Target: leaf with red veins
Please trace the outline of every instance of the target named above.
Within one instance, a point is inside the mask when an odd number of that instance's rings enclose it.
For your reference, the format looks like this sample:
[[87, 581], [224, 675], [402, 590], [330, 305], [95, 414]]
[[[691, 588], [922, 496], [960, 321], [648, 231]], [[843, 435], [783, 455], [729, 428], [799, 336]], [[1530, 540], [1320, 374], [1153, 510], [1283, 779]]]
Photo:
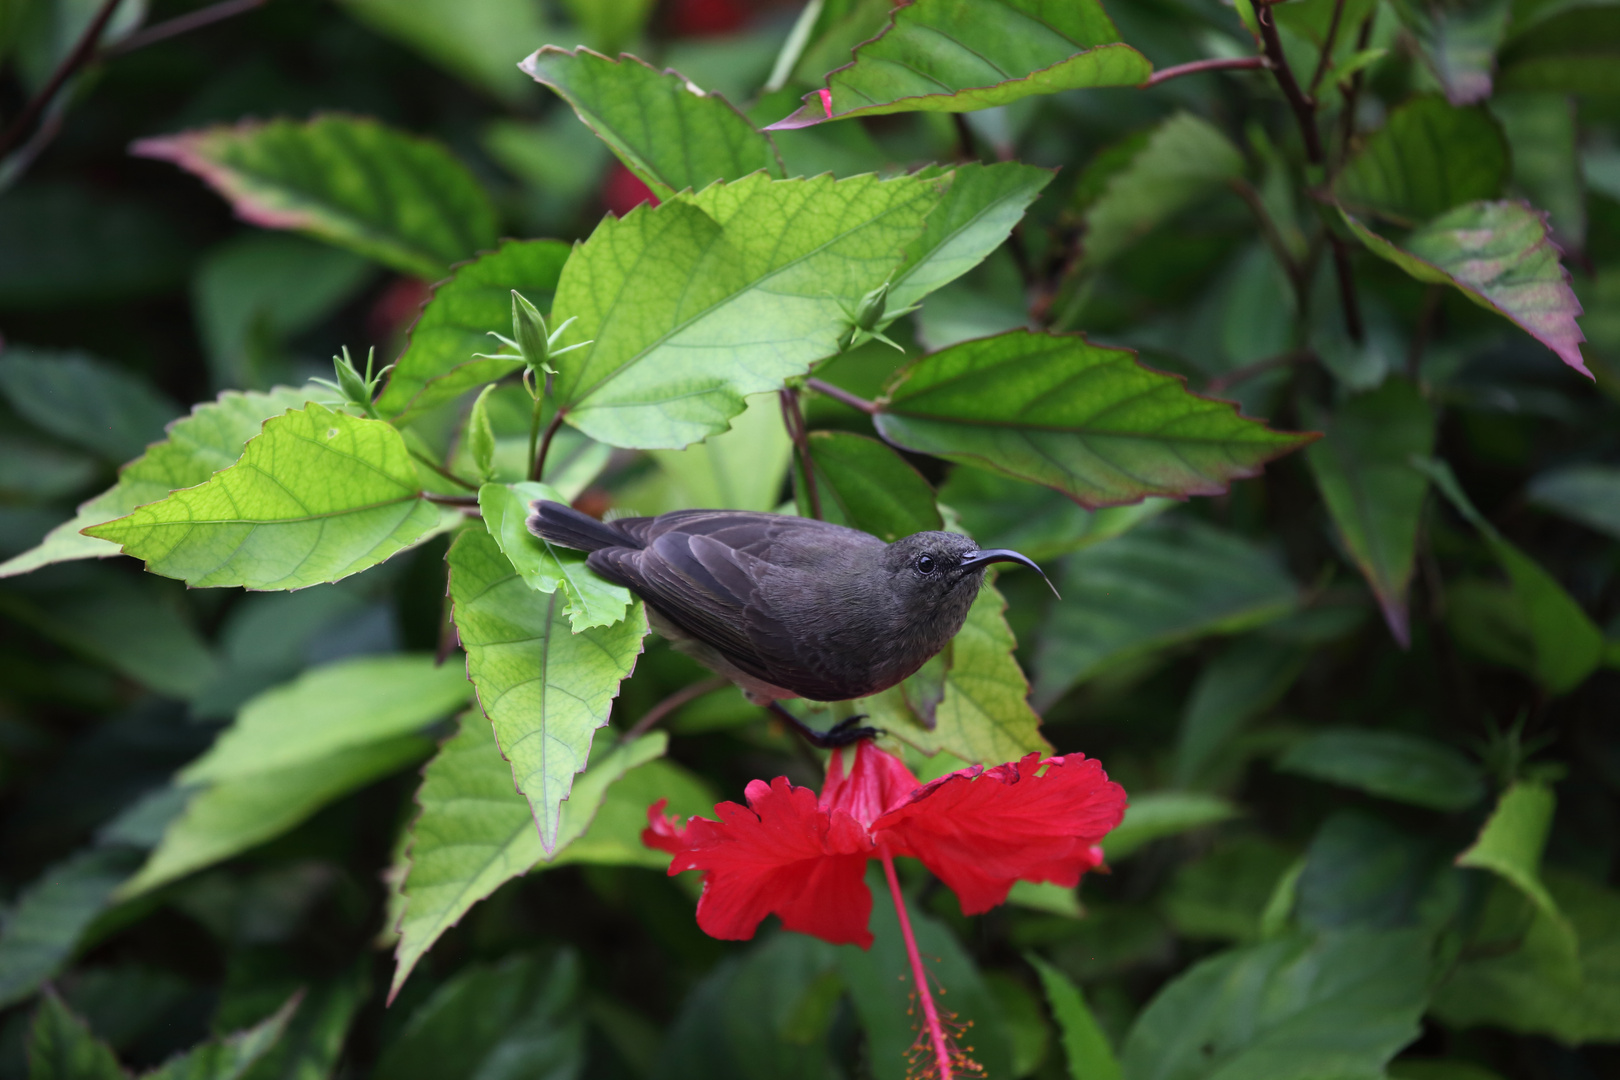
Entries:
[[696, 910], [699, 927], [712, 937], [725, 940], [749, 940], [767, 915], [777, 914], [785, 928], [837, 944], [870, 945], [871, 894], [864, 882], [865, 865], [874, 850], [865, 828], [841, 809], [830, 813], [817, 806], [815, 793], [779, 777], [769, 784], [756, 779], [746, 787], [747, 807], [729, 801], [715, 807], [718, 822], [695, 816], [682, 830], [660, 812], [662, 803], [651, 808], [645, 843], [674, 853], [670, 875], [694, 868], [705, 872], [703, 893]]
[[1103, 861], [1099, 841], [1122, 820], [1126, 804], [1124, 788], [1109, 780], [1097, 760], [1071, 755], [1043, 760], [1033, 752], [1016, 763], [997, 766], [976, 775], [970, 770], [952, 774], [919, 789], [907, 802], [879, 818], [872, 826], [873, 837], [896, 852], [916, 856], [958, 896], [964, 914], [978, 914], [1004, 902], [1014, 881], [1052, 882], [1068, 888]]

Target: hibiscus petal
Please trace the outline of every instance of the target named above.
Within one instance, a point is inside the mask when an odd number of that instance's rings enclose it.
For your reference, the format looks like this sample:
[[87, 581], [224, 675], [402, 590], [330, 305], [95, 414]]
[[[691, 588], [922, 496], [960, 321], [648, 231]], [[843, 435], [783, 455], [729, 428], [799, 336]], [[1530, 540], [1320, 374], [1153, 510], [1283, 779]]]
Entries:
[[873, 940], [868, 929], [872, 900], [864, 881], [865, 864], [873, 848], [865, 829], [846, 813], [819, 809], [814, 792], [778, 778], [770, 784], [752, 781], [745, 790], [749, 806], [728, 802], [716, 806], [717, 821], [695, 816], [682, 831], [671, 819], [654, 816], [661, 806], [649, 812], [650, 827], [642, 836], [649, 845], [674, 853], [670, 874], [694, 868], [706, 872], [697, 911], [698, 925], [711, 936], [727, 940], [748, 940], [768, 914], [778, 914], [786, 928], [837, 944], [854, 943], [866, 948]]
[[899, 758], [879, 749], [868, 740], [862, 740], [853, 749], [854, 760], [847, 774], [844, 769], [844, 748], [835, 748], [830, 755], [827, 774], [819, 804], [824, 811], [843, 810], [864, 826], [868, 826], [885, 812], [903, 804], [923, 786]]
[[1095, 868], [1102, 859], [1097, 844], [1123, 817], [1127, 798], [1122, 787], [1108, 780], [1099, 763], [1077, 754], [1043, 760], [1033, 752], [1022, 760], [978, 773], [975, 769], [952, 774], [921, 788], [903, 805], [881, 816], [871, 827], [873, 839], [895, 853], [916, 856], [956, 893], [965, 914], [979, 914], [1003, 902], [1015, 880], [1050, 882], [1072, 888], [1085, 871]]

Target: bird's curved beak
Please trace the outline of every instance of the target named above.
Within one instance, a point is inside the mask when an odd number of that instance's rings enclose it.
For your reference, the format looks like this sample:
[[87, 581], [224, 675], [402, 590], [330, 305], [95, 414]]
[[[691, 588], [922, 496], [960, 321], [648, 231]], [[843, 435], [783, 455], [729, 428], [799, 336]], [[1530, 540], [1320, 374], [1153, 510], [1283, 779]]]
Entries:
[[967, 553], [959, 565], [963, 569], [970, 569], [998, 562], [1013, 562], [1031, 569], [1040, 575], [1052, 590], [1055, 596], [1062, 597], [1039, 566], [1032, 560], [1018, 552], [1008, 549], [986, 549]]

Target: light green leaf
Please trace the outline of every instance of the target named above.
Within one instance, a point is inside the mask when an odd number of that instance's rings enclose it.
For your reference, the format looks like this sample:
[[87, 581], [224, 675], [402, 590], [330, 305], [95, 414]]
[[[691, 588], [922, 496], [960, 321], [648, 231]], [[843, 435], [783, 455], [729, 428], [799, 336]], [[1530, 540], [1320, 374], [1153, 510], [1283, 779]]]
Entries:
[[1389, 378], [1376, 390], [1346, 400], [1326, 423], [1313, 417], [1312, 426], [1324, 427], [1324, 438], [1307, 448], [1307, 461], [1344, 547], [1373, 590], [1396, 641], [1405, 649], [1410, 643], [1407, 596], [1416, 556], [1416, 538], [1427, 487], [1426, 477], [1408, 464], [1412, 455], [1429, 456], [1436, 438], [1436, 420], [1432, 409], [1413, 385], [1401, 378]]
[[1501, 128], [1483, 108], [1457, 108], [1438, 96], [1418, 96], [1403, 103], [1391, 113], [1384, 127], [1374, 133], [1347, 163], [1334, 182], [1334, 194], [1351, 212], [1370, 212], [1406, 226], [1416, 225], [1466, 202], [1499, 197], [1509, 169], [1509, 149]]
[[[815, 472], [815, 489], [823, 519], [865, 531], [889, 542], [917, 532], [943, 529], [943, 522], [935, 504], [933, 490], [919, 472], [892, 449], [877, 440], [850, 432], [814, 431], [807, 437]], [[795, 469], [795, 495], [801, 515], [810, 516], [811, 505], [802, 467]]]
[[644, 512], [697, 507], [773, 512], [780, 505], [783, 482], [793, 449], [783, 421], [778, 394], [761, 394], [751, 397], [744, 411], [732, 419], [729, 429], [682, 450], [655, 450], [650, 453], [664, 475], [656, 482], [671, 500], [656, 508], [637, 502], [630, 503]]
[[1174, 781], [1184, 787], [1197, 781], [1244, 726], [1276, 703], [1294, 682], [1306, 662], [1307, 651], [1298, 642], [1274, 640], [1262, 635], [1249, 635], [1236, 639], [1204, 666], [1194, 684], [1183, 713], [1175, 754]]
[[525, 524], [531, 503], [538, 500], [569, 502], [547, 484], [525, 482], [511, 485], [485, 484], [479, 490], [479, 501], [486, 528], [523, 580], [538, 593], [554, 594], [560, 587], [565, 596], [570, 625], [575, 633], [591, 628], [610, 626], [623, 620], [632, 598], [628, 589], [600, 578], [585, 565], [586, 553], [553, 545], [530, 532]]
[[473, 692], [458, 664], [437, 664], [429, 653], [348, 658], [312, 669], [291, 682], [260, 694], [243, 705], [232, 726], [222, 733], [208, 752], [181, 771], [178, 779], [185, 784], [220, 783], [321, 760], [345, 750], [417, 732], [461, 709]]
[[1578, 942], [1576, 930], [1542, 882], [1540, 872], [1542, 854], [1552, 827], [1555, 799], [1552, 790], [1541, 783], [1519, 780], [1503, 792], [1495, 808], [1473, 845], [1456, 857], [1456, 865], [1491, 871], [1511, 884], [1531, 900], [1550, 926], [1558, 952], [1572, 964], [1578, 964]]
[[1481, 769], [1461, 753], [1442, 743], [1401, 732], [1345, 728], [1316, 731], [1291, 747], [1277, 762], [1278, 769], [1362, 790], [1381, 797], [1441, 811], [1459, 811], [1476, 805], [1486, 795]]
[[439, 283], [410, 331], [409, 340], [375, 405], [380, 414], [402, 425], [473, 388], [515, 372], [522, 364], [516, 355], [503, 359], [498, 343], [487, 335], [491, 330], [510, 335], [513, 288], [543, 311], [550, 307], [559, 276], [572, 248], [561, 241], [545, 240], [509, 241], [454, 270], [450, 279]]
[[1064, 599], [1055, 606], [1036, 652], [1035, 701], [1044, 708], [1073, 686], [1118, 663], [1173, 644], [1209, 634], [1234, 633], [1287, 615], [1299, 602], [1298, 588], [1274, 556], [1238, 537], [1192, 520], [1166, 519], [1069, 556], [1059, 587]]
[[273, 1014], [255, 1026], [220, 1039], [210, 1040], [164, 1063], [161, 1067], [144, 1075], [143, 1080], [238, 1080], [280, 1040], [303, 997], [299, 993]]
[[[993, 585], [987, 585], [975, 600], [962, 629], [945, 650], [942, 690], [938, 688], [939, 671], [928, 667], [899, 686], [857, 703], [857, 710], [868, 712], [876, 725], [930, 755], [943, 750], [968, 763], [993, 764], [1016, 760], [1029, 752], [1051, 753], [1051, 746], [1039, 731], [1041, 719], [1028, 704], [1029, 685], [1012, 652], [1017, 644], [1005, 618], [1006, 601]], [[920, 716], [912, 692], [917, 681], [934, 678], [937, 685], [923, 696], [936, 704], [931, 725]]]
[[441, 68], [512, 104], [527, 100], [527, 84], [514, 66], [516, 53], [532, 42], [545, 40], [551, 31], [543, 18], [543, 6], [528, 0], [481, 0], [472, 6], [457, 0], [340, 0], [341, 5], [361, 23], [410, 47]]
[[196, 488], [180, 490], [121, 519], [88, 529], [91, 535], [122, 544], [125, 553], [145, 560], [150, 571], [203, 587], [237, 585], [260, 589], [291, 589], [339, 579], [376, 564], [422, 538], [440, 523], [439, 509], [422, 497], [415, 466], [398, 432], [385, 422], [356, 418], [314, 403], [265, 422], [262, 435], [248, 443], [240, 462]]
[[118, 463], [140, 455], [150, 442], [160, 439], [164, 428], [181, 410], [145, 380], [124, 369], [79, 352], [56, 352], [9, 344], [0, 360], [0, 392], [17, 414], [40, 429]]
[[1243, 155], [1217, 127], [1192, 113], [1178, 112], [1113, 152], [1103, 152], [1079, 178], [1077, 196], [1084, 219], [1080, 266], [1091, 271], [1107, 264], [1151, 230], [1243, 174], [1245, 165]]
[[127, 1080], [130, 1074], [121, 1067], [110, 1047], [96, 1038], [84, 1021], [70, 1011], [54, 991], [48, 991], [44, 996], [30, 1026], [28, 1042], [28, 1080]]
[[1176, 500], [1150, 497], [1131, 505], [1088, 511], [1055, 489], [1031, 483], [1011, 482], [1002, 474], [965, 465], [955, 466], [939, 490], [938, 503], [954, 512], [962, 527], [983, 547], [1011, 547], [1040, 563], [1117, 536], [1177, 505]]
[[1061, 1033], [1069, 1075], [1074, 1080], [1121, 1080], [1122, 1071], [1107, 1038], [1089, 1008], [1080, 989], [1064, 973], [1033, 955], [1026, 955], [1027, 959], [1039, 977], [1054, 1019]]
[[168, 160], [203, 178], [233, 204], [240, 217], [263, 227], [293, 229], [356, 252], [406, 274], [432, 280], [443, 276], [450, 265], [493, 245], [496, 238], [495, 212], [488, 196], [471, 173], [440, 144], [401, 133], [371, 120], [326, 114], [304, 123], [286, 120], [215, 127], [138, 141], [131, 150], [136, 155]]
[[1416, 1037], [1427, 997], [1430, 946], [1420, 931], [1354, 931], [1308, 936], [1291, 936], [1220, 953], [1193, 966], [1161, 989], [1133, 1024], [1121, 1055], [1126, 1080], [1316, 1080], [1323, 1077], [1377, 1077], [1394, 1054]]
[[1537, 475], [1529, 485], [1529, 499], [1538, 505], [1614, 538], [1620, 541], [1620, 467], [1581, 465], [1554, 470]]
[[[1503, 883], [1490, 893], [1481, 919], [1480, 948], [1459, 963], [1436, 993], [1433, 1013], [1448, 1026], [1464, 1028], [1486, 1025], [1524, 1034], [1551, 1036], [1568, 1045], [1620, 1041], [1620, 893], [1576, 875], [1550, 870], [1544, 873], [1546, 887], [1558, 910], [1566, 913], [1580, 941], [1578, 973], [1560, 951], [1560, 934], [1552, 920], [1517, 890]], [[1533, 919], [1527, 933], [1525, 927], [1527, 914]]]
[[778, 181], [757, 174], [603, 221], [565, 266], [553, 307], [555, 319], [578, 317], [561, 343], [595, 342], [559, 359], [554, 393], [569, 422], [602, 442], [619, 446], [676, 449], [720, 431], [743, 409], [746, 395], [774, 389], [834, 352], [862, 296], [888, 279], [950, 183], [949, 179], [834, 177]]
[[779, 179], [784, 173], [773, 142], [719, 94], [703, 92], [673, 70], [661, 72], [629, 54], [615, 60], [582, 47], [571, 52], [548, 44], [520, 63], [522, 70], [563, 97], [579, 116], [661, 200], [683, 190], [700, 191], [716, 180], [734, 181], [759, 170]]
[[573, 950], [561, 949], [548, 961], [532, 955], [512, 955], [496, 965], [467, 965], [414, 1012], [395, 1040], [384, 1051], [371, 1075], [380, 1080], [442, 1080], [450, 1075], [489, 1080], [525, 1078], [561, 1080], [584, 1075], [585, 1027], [578, 1005], [581, 980], [580, 962]]
[[1191, 394], [1180, 377], [1154, 372], [1137, 363], [1133, 351], [1092, 345], [1079, 335], [1056, 335], [1018, 330], [949, 347], [904, 368], [881, 401], [875, 424], [886, 440], [905, 449], [983, 467], [1057, 488], [1088, 508], [1134, 502], [1147, 495], [1219, 494], [1234, 479], [1256, 475], [1264, 462], [1309, 442], [1309, 436], [1277, 432], [1239, 415], [1234, 405]]
[[1239, 809], [1223, 797], [1193, 792], [1164, 791], [1132, 795], [1123, 820], [1104, 840], [1104, 851], [1111, 862], [1126, 858], [1152, 841], [1227, 820], [1239, 814]]
[[[585, 831], [537, 869], [573, 864], [641, 867], [658, 870], [668, 869], [670, 854], [645, 846], [641, 835], [648, 826], [649, 808], [662, 799], [668, 802], [664, 812], [688, 818], [696, 814], [710, 815], [720, 800], [700, 776], [667, 759], [655, 759], [633, 767], [609, 788]], [[571, 807], [582, 798], [583, 786], [597, 767], [593, 765], [565, 807], [562, 835], [571, 831]], [[629, 746], [632, 751], [656, 736], [656, 732]]]
[[1120, 42], [1119, 34], [1097, 0], [1079, 0], [1054, 6], [1037, 0], [917, 0], [892, 12], [890, 23], [878, 37], [854, 49], [854, 62], [830, 74], [827, 90], [806, 95], [804, 106], [770, 128], [793, 129], [842, 118], [914, 111], [964, 112], [1004, 105], [1028, 96], [1090, 87], [1139, 85], [1151, 76], [1153, 66], [1136, 50]]
[[314, 761], [233, 778], [226, 782], [204, 787], [189, 796], [184, 811], [168, 825], [159, 844], [137, 874], [119, 889], [117, 899], [128, 899], [237, 854], [291, 830], [327, 804], [425, 757], [432, 749], [432, 741], [413, 735], [350, 747]]
[[1554, 351], [1565, 363], [1591, 378], [1578, 346], [1585, 338], [1574, 318], [1582, 312], [1556, 248], [1548, 238], [1545, 216], [1522, 202], [1471, 202], [1417, 228], [1400, 247], [1377, 235], [1341, 210], [1342, 219], [1368, 248], [1421, 282], [1452, 285], [1478, 305], [1505, 316]]
[[279, 387], [266, 393], [226, 391], [214, 401], [195, 406], [190, 414], [168, 425], [168, 438], [149, 447], [144, 455], [122, 468], [117, 485], [81, 506], [76, 517], [52, 530], [39, 545], [0, 565], [0, 577], [15, 576], [52, 563], [77, 559], [107, 557], [120, 553], [117, 544], [81, 534], [79, 530], [124, 516], [138, 506], [163, 499], [172, 490], [205, 483], [213, 473], [237, 461], [247, 440], [260, 432], [263, 421], [303, 404], [310, 396], [302, 389]]
[[557, 851], [562, 804], [568, 797], [576, 774], [584, 770], [595, 731], [607, 723], [612, 701], [641, 651], [648, 624], [639, 601], [619, 624], [572, 633], [559, 594], [537, 594], [516, 572], [487, 532], [471, 528], [456, 539], [449, 556], [453, 617], [467, 655], [467, 668], [517, 785], [527, 799], [547, 853]]
[[1434, 459], [1413, 459], [1413, 465], [1425, 471], [1458, 512], [1480, 531], [1512, 586], [1504, 613], [1515, 617], [1516, 627], [1528, 647], [1517, 665], [1555, 694], [1567, 693], [1582, 683], [1601, 664], [1606, 646], [1602, 632], [1550, 573], [1509, 541], [1478, 513], [1462, 490], [1448, 464]]
[[[421, 810], [411, 828], [400, 887], [404, 900], [390, 1001], [437, 939], [503, 883], [528, 872], [547, 857], [526, 800], [513, 786], [513, 774], [482, 715], [471, 712], [460, 718], [457, 733], [446, 741], [425, 768], [417, 799]], [[668, 735], [656, 732], [602, 754], [579, 779], [562, 807], [556, 854], [561, 857], [588, 828], [611, 788], [626, 772], [664, 754]], [[641, 809], [641, 827], [645, 827], [648, 801]]]
[[41, 877], [26, 887], [13, 903], [0, 930], [0, 1007], [8, 1006], [29, 997], [68, 963], [90, 925], [104, 911], [114, 890], [135, 868], [135, 860], [126, 848], [95, 848], [79, 852], [47, 869]]

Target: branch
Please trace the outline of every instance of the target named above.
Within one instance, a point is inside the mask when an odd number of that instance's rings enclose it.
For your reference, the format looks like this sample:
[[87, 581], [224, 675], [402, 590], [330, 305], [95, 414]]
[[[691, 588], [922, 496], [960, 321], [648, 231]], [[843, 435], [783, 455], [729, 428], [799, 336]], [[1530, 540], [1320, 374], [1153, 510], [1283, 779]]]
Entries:
[[1348, 335], [1355, 344], [1360, 345], [1365, 338], [1350, 261], [1349, 247], [1347, 241], [1329, 231], [1328, 238], [1333, 254], [1336, 275]]
[[218, 3], [140, 30], [111, 45], [99, 54], [104, 58], [116, 57], [264, 6], [269, 0], [224, 0]]
[[1263, 56], [1232, 58], [1211, 58], [1177, 65], [1156, 71], [1147, 81], [1137, 84], [1137, 88], [1150, 88], [1175, 78], [1215, 70], [1242, 70], [1263, 69], [1271, 66], [1271, 61]]
[[1211, 379], [1204, 388], [1204, 392], [1211, 394], [1220, 394], [1230, 387], [1271, 370], [1314, 361], [1317, 355], [1309, 349], [1299, 349], [1265, 358], [1221, 374]]
[[812, 517], [818, 520], [823, 519], [818, 487], [814, 471], [814, 464], [808, 441], [808, 434], [796, 390], [785, 388], [779, 392], [779, 400], [784, 422], [797, 453], [805, 482], [805, 490]]
[[[1338, 165], [1341, 165], [1348, 156], [1351, 139], [1354, 133], [1354, 120], [1357, 101], [1364, 81], [1365, 69], [1355, 72], [1351, 79], [1349, 88], [1343, 92], [1343, 100], [1340, 123], [1341, 131]], [[1368, 47], [1374, 19], [1370, 15], [1363, 23], [1359, 32], [1356, 51], [1363, 51]]]
[[563, 420], [564, 412], [560, 407], [545, 429], [538, 452], [535, 456], [531, 467], [528, 479], [535, 482], [542, 481], [545, 462], [553, 439]]
[[61, 62], [46, 83], [25, 105], [21, 111], [0, 137], [0, 156], [7, 154], [24, 138], [44, 109], [73, 75], [94, 58], [100, 37], [118, 6], [121, 0], [105, 0], [72, 50]]
[[1263, 236], [1283, 267], [1296, 292], [1301, 312], [1305, 309], [1307, 297], [1307, 280], [1305, 271], [1289, 250], [1280, 229], [1266, 207], [1262, 198], [1253, 185], [1240, 176], [1229, 181], [1229, 185], [1248, 205], [1260, 224]]
[[1309, 86], [1309, 94], [1314, 99], [1321, 81], [1329, 66], [1340, 25], [1344, 6], [1344, 0], [1336, 0], [1328, 30], [1322, 46], [1317, 65]]
[[477, 492], [478, 486], [458, 476], [447, 468], [436, 463], [424, 455], [414, 451], [409, 451], [412, 458], [447, 480], [467, 490]]
[[806, 387], [864, 413], [870, 416], [876, 416], [881, 411], [878, 405], [820, 379], [812, 377], [806, 380]]
[[643, 735], [668, 715], [694, 700], [726, 686], [730, 681], [721, 676], [714, 676], [688, 685], [670, 694], [656, 704], [645, 714], [619, 740], [620, 745], [631, 742]]

